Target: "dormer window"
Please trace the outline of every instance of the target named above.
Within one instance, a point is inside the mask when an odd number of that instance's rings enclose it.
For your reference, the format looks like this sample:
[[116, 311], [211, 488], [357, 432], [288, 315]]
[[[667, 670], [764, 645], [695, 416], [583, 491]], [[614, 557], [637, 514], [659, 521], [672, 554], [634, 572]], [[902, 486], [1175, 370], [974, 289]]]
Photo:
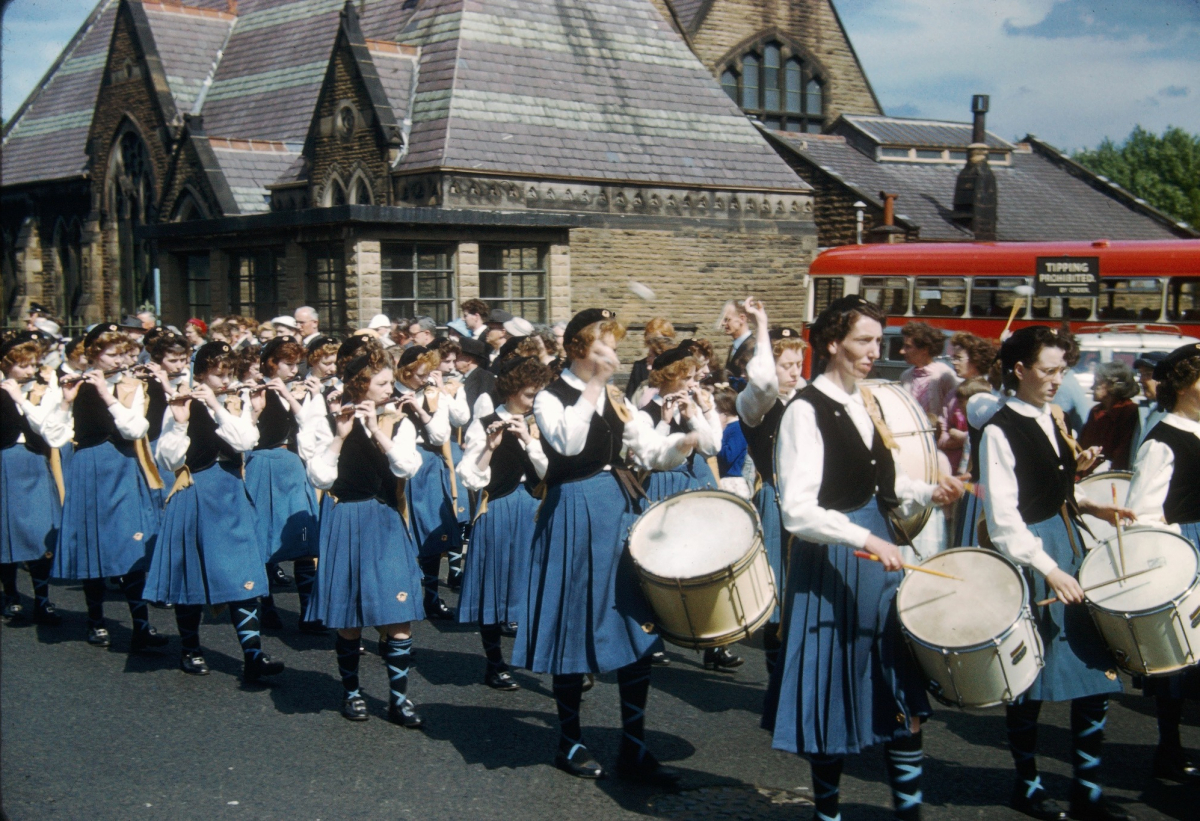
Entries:
[[823, 123], [823, 83], [808, 64], [778, 42], [769, 42], [744, 54], [726, 67], [721, 76], [721, 83], [724, 90], [746, 113], [756, 117], [768, 128], [785, 131], [819, 133]]

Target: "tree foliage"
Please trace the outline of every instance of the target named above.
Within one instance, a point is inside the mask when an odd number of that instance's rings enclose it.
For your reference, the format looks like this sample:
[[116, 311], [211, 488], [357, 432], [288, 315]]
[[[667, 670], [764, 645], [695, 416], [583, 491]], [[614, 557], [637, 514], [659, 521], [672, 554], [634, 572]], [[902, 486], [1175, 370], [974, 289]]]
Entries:
[[1200, 227], [1200, 137], [1173, 126], [1166, 128], [1161, 137], [1138, 126], [1122, 144], [1115, 144], [1107, 137], [1095, 150], [1087, 149], [1074, 153], [1073, 159], [1093, 171], [1104, 176], [1178, 220]]

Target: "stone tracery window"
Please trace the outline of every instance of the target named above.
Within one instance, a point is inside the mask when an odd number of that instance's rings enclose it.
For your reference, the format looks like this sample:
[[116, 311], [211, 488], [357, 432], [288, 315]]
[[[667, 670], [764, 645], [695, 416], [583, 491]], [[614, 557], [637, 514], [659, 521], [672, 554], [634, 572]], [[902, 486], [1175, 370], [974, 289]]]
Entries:
[[120, 135], [110, 155], [108, 179], [108, 221], [115, 228], [119, 257], [121, 310], [125, 313], [136, 313], [143, 304], [154, 301], [153, 282], [154, 254], [151, 242], [135, 238], [136, 228], [152, 223], [156, 211], [152, 164], [146, 144], [132, 127], [126, 127]]
[[727, 65], [720, 77], [722, 88], [748, 114], [755, 116], [769, 128], [786, 131], [819, 133], [823, 123], [823, 81], [810, 64], [784, 44], [772, 41], [755, 47]]

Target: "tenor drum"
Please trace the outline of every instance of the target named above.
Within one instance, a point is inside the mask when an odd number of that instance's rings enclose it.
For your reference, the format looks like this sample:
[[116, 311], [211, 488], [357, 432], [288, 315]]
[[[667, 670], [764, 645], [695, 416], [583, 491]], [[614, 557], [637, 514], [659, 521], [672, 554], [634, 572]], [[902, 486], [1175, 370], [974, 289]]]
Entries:
[[719, 647], [749, 636], [768, 620], [777, 603], [773, 576], [763, 544], [757, 512], [750, 503], [727, 492], [706, 489], [686, 491], [660, 501], [649, 507], [630, 529], [629, 550], [637, 570], [643, 592], [655, 612], [660, 635], [672, 644], [692, 648]]
[[[1085, 557], [1078, 575], [1089, 609], [1098, 628], [1120, 666], [1131, 673], [1146, 675], [1168, 674], [1198, 663], [1200, 654], [1200, 552], [1185, 538], [1162, 528], [1139, 526], [1125, 529], [1122, 536], [1123, 552], [1117, 538], [1105, 541]], [[1121, 562], [1122, 551], [1124, 555], [1123, 572]]]
[[897, 604], [902, 630], [929, 683], [930, 692], [940, 700], [962, 707], [983, 707], [1012, 702], [1033, 685], [1043, 665], [1043, 646], [1030, 612], [1026, 580], [1016, 566], [997, 552], [979, 548], [958, 548], [935, 555], [920, 566], [955, 576], [962, 580], [949, 579], [918, 572], [910, 572], [898, 588]]
[[[900, 383], [877, 380], [866, 380], [859, 384], [872, 394], [899, 448], [896, 461], [910, 478], [929, 483], [938, 483], [940, 476], [935, 428], [924, 410]], [[933, 508], [925, 507], [920, 512], [904, 518], [897, 517], [897, 522], [909, 538], [915, 538], [929, 521]]]
[[[1107, 505], [1113, 504], [1113, 489], [1115, 486], [1118, 503], [1124, 505], [1126, 501], [1130, 484], [1132, 480], [1132, 473], [1124, 471], [1110, 471], [1089, 476], [1079, 482], [1079, 487], [1090, 500]], [[1084, 546], [1090, 551], [1103, 542], [1116, 536], [1116, 530], [1113, 522], [1087, 515], [1086, 523], [1094, 536], [1081, 529]]]

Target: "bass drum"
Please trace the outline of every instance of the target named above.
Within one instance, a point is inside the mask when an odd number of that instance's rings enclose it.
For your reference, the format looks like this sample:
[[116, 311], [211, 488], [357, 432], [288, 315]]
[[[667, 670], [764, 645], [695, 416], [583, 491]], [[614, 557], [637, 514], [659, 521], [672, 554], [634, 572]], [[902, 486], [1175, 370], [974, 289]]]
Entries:
[[[1115, 487], [1117, 500], [1120, 505], [1125, 505], [1133, 473], [1124, 471], [1109, 471], [1089, 476], [1079, 482], [1078, 487], [1093, 501], [1107, 505], [1113, 504], [1113, 488]], [[1115, 538], [1116, 530], [1113, 522], [1103, 520], [1084, 513], [1086, 523], [1094, 536], [1081, 529], [1084, 545], [1089, 551], [1106, 541]]]
[[[939, 462], [935, 428], [924, 410], [900, 383], [880, 380], [865, 380], [859, 384], [873, 396], [891, 433], [899, 448], [896, 461], [910, 478], [933, 484], [940, 480]], [[927, 524], [934, 509], [927, 507], [909, 517], [896, 517], [896, 522], [906, 535], [914, 540]]]

